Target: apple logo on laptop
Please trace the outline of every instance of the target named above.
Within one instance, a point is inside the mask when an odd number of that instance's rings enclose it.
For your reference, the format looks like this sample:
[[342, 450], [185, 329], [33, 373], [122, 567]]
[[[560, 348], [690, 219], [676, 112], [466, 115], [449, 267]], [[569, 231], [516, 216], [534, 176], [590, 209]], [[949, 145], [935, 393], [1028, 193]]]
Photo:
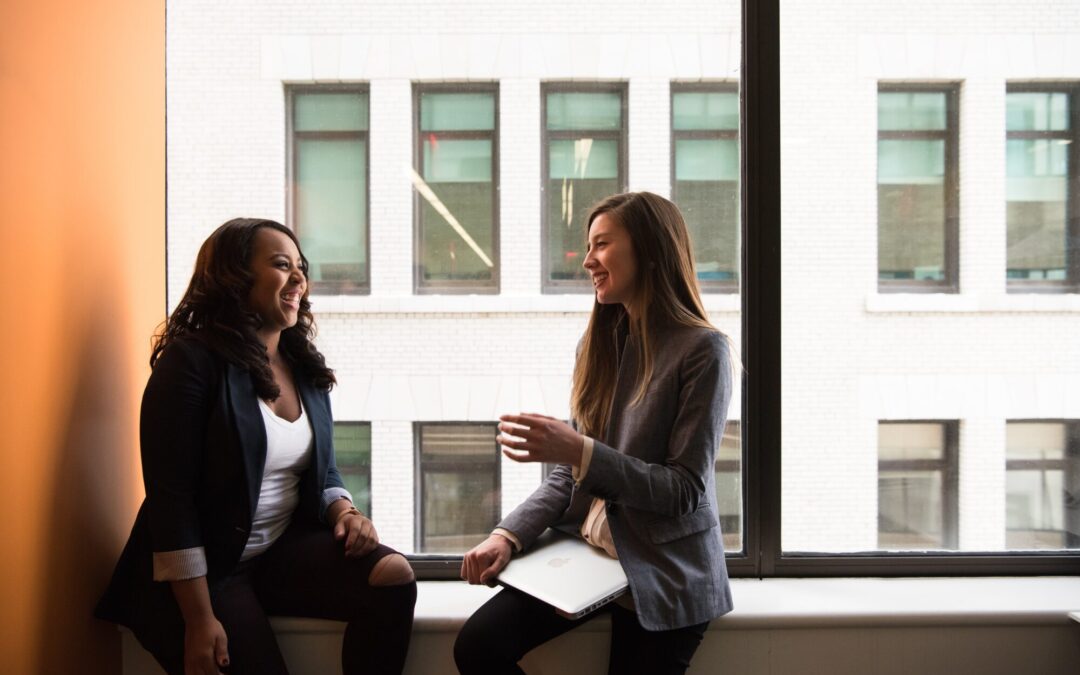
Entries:
[[570, 562], [570, 558], [562, 558], [556, 557], [548, 561], [548, 565], [556, 568], [561, 567], [566, 564]]

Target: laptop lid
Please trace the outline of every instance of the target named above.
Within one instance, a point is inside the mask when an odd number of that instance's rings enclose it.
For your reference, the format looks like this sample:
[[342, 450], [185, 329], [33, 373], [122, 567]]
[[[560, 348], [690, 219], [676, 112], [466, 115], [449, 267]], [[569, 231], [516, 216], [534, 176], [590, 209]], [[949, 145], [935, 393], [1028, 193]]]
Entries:
[[526, 593], [552, 606], [562, 614], [570, 618], [579, 618], [621, 595], [628, 587], [628, 581], [619, 561], [611, 558], [602, 550], [589, 545], [583, 540], [550, 528], [539, 537], [533, 547], [522, 555], [513, 557], [497, 578], [498, 583]]

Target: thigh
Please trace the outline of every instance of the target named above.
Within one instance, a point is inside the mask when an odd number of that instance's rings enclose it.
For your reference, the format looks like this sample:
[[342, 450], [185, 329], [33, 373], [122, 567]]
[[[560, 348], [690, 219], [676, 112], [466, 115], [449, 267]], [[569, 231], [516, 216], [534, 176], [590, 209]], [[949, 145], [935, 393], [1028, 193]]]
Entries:
[[230, 675], [249, 674], [255, 675], [274, 674], [287, 675], [287, 669], [265, 612], [254, 590], [249, 573], [245, 569], [215, 584], [210, 590], [211, 603], [216, 617], [221, 623], [226, 634], [230, 666], [227, 671]]
[[385, 556], [397, 553], [392, 549], [380, 544], [376, 550], [362, 558], [345, 558], [343, 543], [335, 540], [330, 529], [314, 526], [298, 526], [293, 524], [258, 561], [252, 575], [255, 590], [268, 614], [311, 617], [347, 621], [372, 608], [381, 601], [381, 595], [369, 584], [369, 576], [376, 563]]
[[632, 674], [646, 672], [659, 675], [680, 675], [685, 674], [710, 622], [667, 631], [648, 631], [641, 627], [635, 612], [617, 606], [612, 609], [612, 635], [609, 668], [609, 675]]
[[465, 653], [480, 651], [496, 653], [503, 659], [515, 662], [536, 647], [600, 615], [603, 612], [596, 612], [580, 619], [572, 620], [562, 617], [549, 605], [516, 590], [505, 588], [481, 606], [466, 622], [458, 635], [455, 651]]

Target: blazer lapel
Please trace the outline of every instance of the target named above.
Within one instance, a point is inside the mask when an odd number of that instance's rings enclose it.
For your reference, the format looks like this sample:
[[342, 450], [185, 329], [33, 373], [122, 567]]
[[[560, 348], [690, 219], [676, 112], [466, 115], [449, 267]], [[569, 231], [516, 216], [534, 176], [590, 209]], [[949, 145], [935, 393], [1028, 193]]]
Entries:
[[258, 405], [258, 399], [249, 372], [229, 363], [227, 373], [229, 404], [235, 421], [241, 455], [244, 467], [250, 514], [253, 519], [258, 500], [266, 458], [267, 448], [266, 431]]

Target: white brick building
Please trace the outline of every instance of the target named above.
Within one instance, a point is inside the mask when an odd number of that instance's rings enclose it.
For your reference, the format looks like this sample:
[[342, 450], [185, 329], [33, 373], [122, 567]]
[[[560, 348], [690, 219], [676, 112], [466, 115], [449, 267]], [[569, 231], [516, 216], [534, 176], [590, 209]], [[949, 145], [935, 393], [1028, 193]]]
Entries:
[[[241, 214], [288, 221], [286, 85], [363, 83], [369, 94], [370, 295], [313, 295], [321, 348], [340, 379], [333, 395], [335, 419], [371, 423], [372, 513], [385, 543], [414, 551], [417, 524], [415, 422], [493, 422], [500, 413], [528, 410], [566, 417], [574, 345], [586, 325], [591, 294], [544, 294], [541, 280], [542, 82], [626, 82], [628, 189], [671, 194], [671, 82], [739, 80], [739, 4], [732, 2], [611, 3], [447, 2], [222, 2], [171, 0], [168, 19], [168, 283], [170, 308], [184, 291], [199, 244], [215, 226]], [[1080, 349], [1072, 338], [1080, 327], [1080, 298], [1071, 294], [1006, 293], [1005, 100], [1007, 82], [1080, 81], [1080, 4], [1066, 0], [1030, 4], [998, 2], [853, 3], [797, 1], [782, 3], [784, 545], [788, 550], [851, 551], [878, 547], [878, 425], [881, 420], [950, 420], [959, 426], [958, 545], [965, 550], [1001, 550], [1005, 545], [1005, 421], [1080, 419]], [[414, 82], [498, 82], [499, 287], [496, 295], [419, 295], [414, 293], [414, 195], [407, 169], [414, 164]], [[879, 82], [959, 83], [959, 293], [878, 293], [877, 208], [877, 101]], [[501, 460], [502, 511], [520, 502], [540, 480], [542, 468]], [[714, 323], [738, 341], [741, 329], [738, 295], [709, 293], [704, 300]], [[729, 416], [740, 419], [738, 395]]]

